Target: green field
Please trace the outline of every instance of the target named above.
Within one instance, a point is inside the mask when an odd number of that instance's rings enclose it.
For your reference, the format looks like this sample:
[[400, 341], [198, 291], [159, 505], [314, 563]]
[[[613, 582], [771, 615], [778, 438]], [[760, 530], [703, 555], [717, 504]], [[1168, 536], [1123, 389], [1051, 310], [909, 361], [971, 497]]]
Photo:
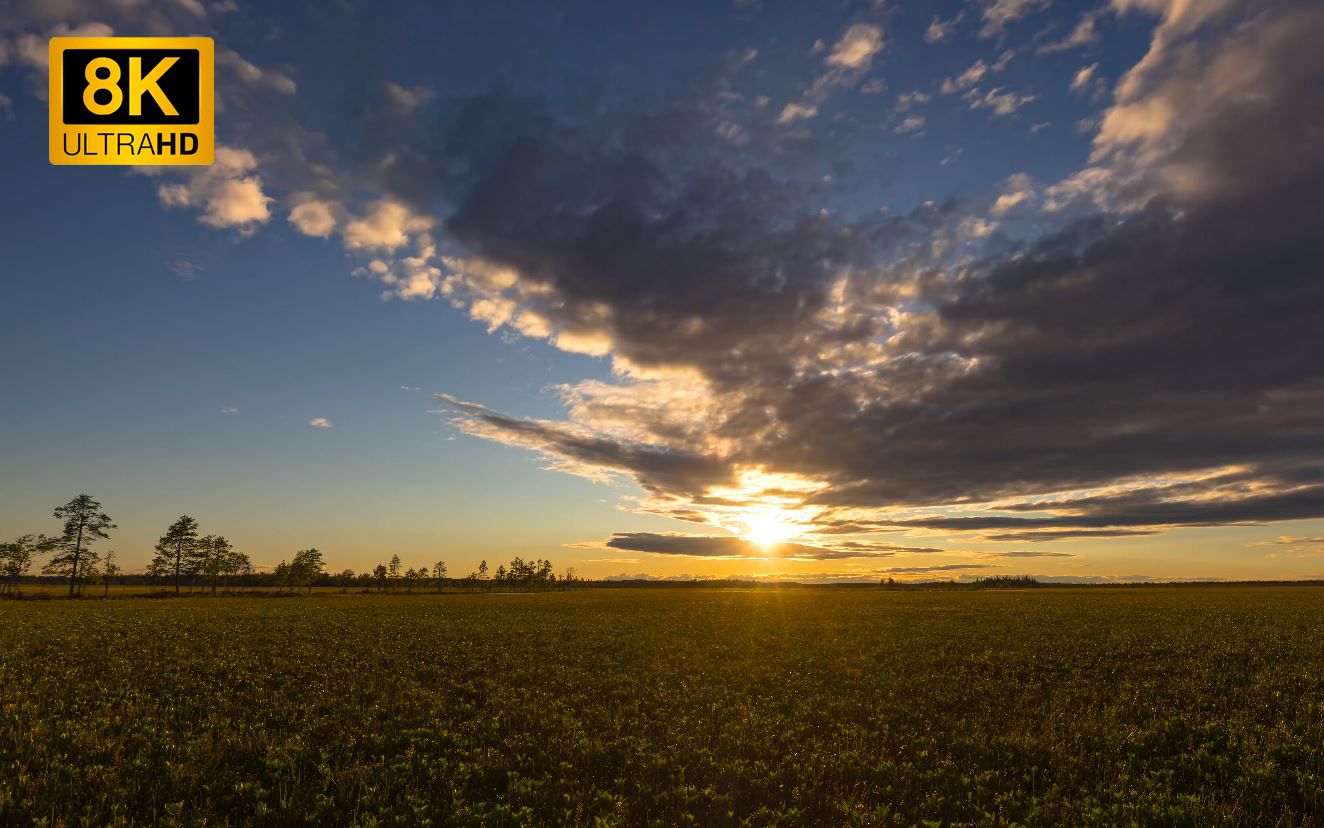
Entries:
[[1314, 825], [1324, 809], [1324, 590], [1304, 587], [912, 592], [870, 590], [615, 590], [525, 595], [449, 595], [0, 602], [0, 824], [668, 825], [1075, 824]]

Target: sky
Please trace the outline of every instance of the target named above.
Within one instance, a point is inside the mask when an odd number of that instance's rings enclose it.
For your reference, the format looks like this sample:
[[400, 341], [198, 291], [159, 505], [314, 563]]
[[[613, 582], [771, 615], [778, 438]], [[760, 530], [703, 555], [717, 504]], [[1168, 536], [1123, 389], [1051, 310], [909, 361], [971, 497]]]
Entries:
[[[545, 558], [588, 577], [744, 577], [815, 582], [1029, 575], [1074, 581], [1324, 578], [1324, 161], [1324, 7], [1308, 0], [1065, 0], [589, 2], [254, 3], [243, 0], [13, 0], [0, 6], [0, 388], [0, 536], [57, 531], [51, 510], [82, 491], [97, 496], [119, 527], [105, 544], [129, 570], [144, 568], [167, 525], [186, 512], [267, 567], [316, 545], [334, 568], [366, 569], [398, 553], [408, 566], [445, 560], [455, 576], [514, 557]], [[47, 163], [47, 41], [51, 36], [212, 36], [216, 45], [217, 157], [209, 168], [59, 167]]]

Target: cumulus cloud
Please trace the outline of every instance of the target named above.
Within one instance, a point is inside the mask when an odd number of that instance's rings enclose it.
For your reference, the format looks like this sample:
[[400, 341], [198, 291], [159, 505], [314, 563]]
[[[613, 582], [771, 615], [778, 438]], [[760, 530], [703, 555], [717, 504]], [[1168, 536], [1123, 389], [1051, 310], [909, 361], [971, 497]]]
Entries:
[[321, 417], [316, 417], [308, 421], [308, 425], [316, 428], [325, 429], [333, 428], [333, 424], [328, 419]]
[[416, 234], [425, 232], [435, 226], [435, 220], [429, 216], [418, 214], [406, 203], [390, 199], [380, 199], [369, 206], [365, 214], [348, 222], [343, 231], [345, 246], [353, 250], [364, 249], [393, 250], [407, 245]]
[[[1324, 429], [1315, 413], [1324, 403], [1324, 325], [1320, 324], [1324, 150], [1317, 141], [1324, 11], [1288, 2], [1255, 12], [1192, 13], [1156, 3], [1131, 5], [1159, 15], [1150, 51], [1103, 115], [1091, 165], [1040, 190], [1027, 180], [1008, 182], [1004, 212], [1041, 200], [1053, 229], [1041, 238], [960, 258], [945, 241], [976, 230], [960, 205], [927, 205], [905, 215], [852, 219], [820, 211], [795, 188], [758, 169], [677, 171], [639, 154], [544, 138], [511, 143], [478, 177], [447, 224], [475, 269], [444, 281], [452, 301], [498, 326], [555, 342], [568, 333], [610, 358], [615, 380], [562, 388], [570, 420], [528, 420], [453, 401], [457, 425], [471, 434], [533, 450], [567, 472], [629, 476], [643, 487], [642, 511], [720, 526], [727, 512], [775, 501], [816, 533], [971, 533], [997, 540], [1035, 541], [1132, 536], [1175, 528], [1324, 517]], [[970, 105], [1009, 115], [1032, 97], [970, 86]]]
[[1009, 177], [1005, 183], [1004, 192], [995, 200], [990, 212], [997, 216], [1003, 216], [1019, 207], [1032, 204], [1037, 197], [1032, 178], [1024, 173], [1018, 173]]
[[139, 167], [136, 171], [149, 175], [174, 178], [182, 175], [182, 180], [165, 181], [158, 185], [157, 194], [163, 205], [170, 207], [187, 207], [201, 210], [199, 222], [213, 227], [236, 229], [246, 233], [269, 220], [271, 198], [264, 193], [260, 176], [256, 174], [257, 161], [252, 153], [244, 149], [226, 146], [216, 146], [214, 163], [210, 167], [180, 168], [171, 171], [161, 167]]
[[337, 214], [339, 206], [317, 198], [310, 194], [301, 194], [295, 197], [298, 202], [289, 212], [288, 221], [305, 235], [326, 238], [334, 231], [338, 223]]

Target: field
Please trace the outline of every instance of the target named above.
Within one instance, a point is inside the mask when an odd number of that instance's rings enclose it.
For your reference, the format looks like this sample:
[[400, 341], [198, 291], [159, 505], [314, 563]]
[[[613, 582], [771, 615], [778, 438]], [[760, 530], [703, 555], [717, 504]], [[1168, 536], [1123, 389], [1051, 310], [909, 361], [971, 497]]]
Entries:
[[1324, 590], [1303, 587], [913, 592], [870, 590], [614, 590], [526, 595], [318, 595], [295, 598], [0, 602], [0, 824], [703, 825], [1075, 824], [1262, 825], [1316, 824], [1324, 810]]

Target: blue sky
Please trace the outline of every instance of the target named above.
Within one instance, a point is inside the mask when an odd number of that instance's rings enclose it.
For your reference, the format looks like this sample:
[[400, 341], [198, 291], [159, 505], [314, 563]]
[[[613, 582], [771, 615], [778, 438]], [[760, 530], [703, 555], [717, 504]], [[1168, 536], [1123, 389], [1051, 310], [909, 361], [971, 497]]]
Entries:
[[[1210, 365], [1227, 358], [1211, 338], [1157, 342], [1153, 329], [1196, 330], [1227, 308], [1201, 305], [1179, 320], [1157, 314], [1124, 348], [1109, 349], [1109, 332], [1147, 310], [1097, 309], [1065, 292], [1052, 325], [1027, 318], [1026, 280], [1052, 278], [1055, 291], [1093, 279], [1090, 297], [1124, 295], [1128, 277], [1099, 257], [1054, 264], [1058, 249], [1114, 251], [1162, 205], [1182, 214], [1294, 195], [1214, 187], [1206, 150], [1174, 123], [1240, 123], [1191, 72], [1241, 60], [1270, 102], [1301, 67], [1245, 45], [1248, 29], [1269, 35], [1315, 21], [1307, 4], [1216, 2], [1197, 12], [1166, 0], [792, 3], [416, 3], [375, 6], [73, 0], [0, 11], [0, 237], [6, 344], [0, 379], [14, 393], [0, 411], [0, 534], [53, 530], [50, 509], [82, 490], [97, 495], [121, 527], [108, 545], [134, 568], [174, 517], [188, 512], [268, 566], [314, 544], [338, 567], [365, 568], [393, 554], [466, 572], [481, 558], [546, 557], [589, 574], [739, 574], [819, 580], [1022, 572], [1069, 577], [1306, 577], [1324, 573], [1314, 488], [1320, 445], [1303, 410], [1320, 378], [1306, 366], [1249, 389], [1226, 375], [1184, 383], [1148, 370], [1179, 354]], [[52, 34], [210, 34], [218, 46], [218, 164], [191, 172], [47, 165], [44, 43]], [[1249, 394], [1277, 400], [1301, 394], [1248, 426], [1229, 406]], [[1310, 342], [1273, 345], [1257, 335], [1241, 353], [1273, 365]], [[1055, 346], [1044, 332], [1077, 315], [1080, 336]], [[1082, 390], [1075, 381], [1103, 360], [1113, 367]], [[1301, 435], [1292, 463], [1271, 438]], [[1243, 509], [1209, 517], [1209, 504], [1230, 499]], [[1098, 395], [1086, 415], [1061, 401]], [[1174, 269], [1172, 291], [1200, 292]], [[1044, 337], [1031, 355], [1006, 344]], [[1226, 448], [1248, 429], [1265, 439]], [[1051, 273], [1014, 273], [1040, 259]], [[1005, 439], [1007, 456], [984, 457]]]

